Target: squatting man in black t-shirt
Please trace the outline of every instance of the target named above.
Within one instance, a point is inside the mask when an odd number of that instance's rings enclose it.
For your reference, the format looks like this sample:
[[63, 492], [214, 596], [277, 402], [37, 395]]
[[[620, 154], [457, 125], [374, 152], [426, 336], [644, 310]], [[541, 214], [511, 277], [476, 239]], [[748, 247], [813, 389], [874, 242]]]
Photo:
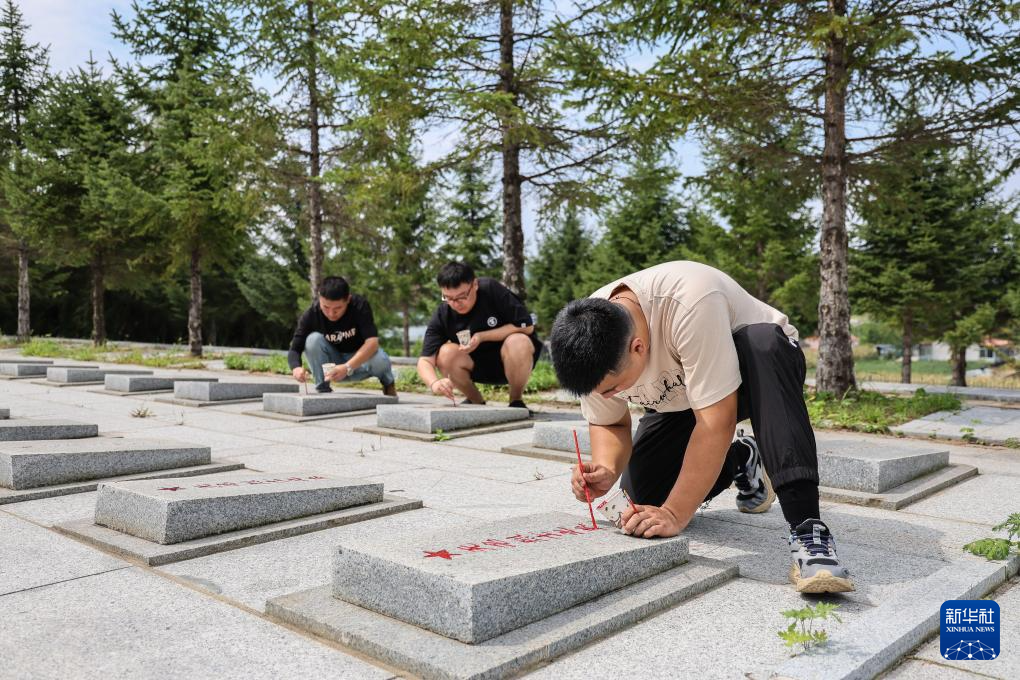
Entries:
[[[454, 388], [460, 390], [471, 404], [485, 404], [484, 399], [474, 383], [509, 385], [510, 407], [526, 408], [522, 395], [542, 347], [535, 331], [533, 319], [521, 300], [511, 291], [496, 281], [486, 277], [476, 278], [473, 270], [466, 263], [450, 262], [442, 267], [437, 277], [443, 301], [433, 315], [427, 327], [417, 368], [419, 376], [434, 394], [454, 398]], [[437, 376], [437, 367], [444, 377]]]
[[[288, 354], [288, 363], [296, 380], [303, 383], [307, 378], [307, 373], [301, 365], [301, 354], [303, 350], [308, 361], [318, 392], [331, 392], [330, 381], [364, 380], [371, 376], [378, 378], [382, 384], [384, 395], [397, 396], [390, 357], [379, 347], [378, 334], [370, 305], [363, 296], [351, 293], [348, 282], [343, 277], [326, 277], [321, 284], [318, 299], [300, 316]], [[324, 373], [323, 364], [336, 364], [328, 373]]]

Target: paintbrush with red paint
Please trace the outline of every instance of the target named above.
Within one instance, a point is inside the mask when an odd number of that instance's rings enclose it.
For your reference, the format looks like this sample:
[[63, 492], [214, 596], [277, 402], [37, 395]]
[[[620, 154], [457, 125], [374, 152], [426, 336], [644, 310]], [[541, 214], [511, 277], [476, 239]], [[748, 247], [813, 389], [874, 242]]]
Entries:
[[585, 492], [585, 496], [587, 501], [592, 522], [593, 528], [597, 529], [598, 527], [594, 515], [590, 493], [583, 477], [583, 466], [576, 428], [573, 433], [575, 444], [575, 448], [578, 460], [579, 471], [582, 475], [582, 484]]

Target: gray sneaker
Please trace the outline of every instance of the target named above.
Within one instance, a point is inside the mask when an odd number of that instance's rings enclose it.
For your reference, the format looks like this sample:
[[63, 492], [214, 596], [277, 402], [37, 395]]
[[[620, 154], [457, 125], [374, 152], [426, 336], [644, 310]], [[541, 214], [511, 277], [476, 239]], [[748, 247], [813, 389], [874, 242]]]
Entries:
[[771, 482], [765, 470], [759, 450], [753, 436], [744, 435], [742, 430], [738, 430], [736, 438], [731, 445], [747, 451], [746, 463], [739, 467], [733, 479], [738, 490], [736, 505], [740, 512], [749, 513], [763, 513], [769, 510], [776, 498]]
[[836, 553], [835, 541], [826, 525], [820, 519], [807, 519], [791, 532], [789, 542], [792, 561], [790, 579], [800, 593], [831, 593], [855, 591], [848, 569], [841, 565]]

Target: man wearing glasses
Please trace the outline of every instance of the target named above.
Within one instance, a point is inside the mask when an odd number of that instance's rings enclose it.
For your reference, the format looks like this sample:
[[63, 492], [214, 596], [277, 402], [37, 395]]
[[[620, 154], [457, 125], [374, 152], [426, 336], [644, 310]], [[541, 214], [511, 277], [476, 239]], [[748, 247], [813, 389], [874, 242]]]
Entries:
[[427, 327], [417, 368], [420, 377], [434, 394], [454, 399], [454, 387], [467, 397], [465, 403], [484, 404], [484, 400], [475, 383], [509, 385], [509, 407], [527, 408], [522, 399], [523, 391], [541, 351], [542, 344], [536, 335], [532, 317], [522, 302], [515, 294], [495, 280], [485, 277], [477, 278], [469, 265], [459, 262], [450, 262], [443, 266], [436, 279], [442, 293], [442, 302], [436, 310]]

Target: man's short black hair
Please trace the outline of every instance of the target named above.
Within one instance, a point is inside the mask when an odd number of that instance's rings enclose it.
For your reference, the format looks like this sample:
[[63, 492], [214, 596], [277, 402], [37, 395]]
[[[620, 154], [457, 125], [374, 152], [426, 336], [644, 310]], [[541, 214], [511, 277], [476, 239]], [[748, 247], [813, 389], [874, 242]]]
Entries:
[[319, 291], [319, 295], [328, 300], [335, 301], [347, 299], [350, 295], [350, 287], [347, 281], [343, 277], [333, 276], [323, 278]]
[[453, 289], [465, 283], [470, 283], [475, 280], [475, 274], [472, 268], [467, 264], [463, 262], [451, 261], [444, 265], [440, 270], [436, 279], [439, 286], [446, 289]]
[[561, 387], [580, 397], [593, 392], [606, 376], [621, 369], [634, 329], [634, 325], [630, 315], [625, 308], [601, 298], [585, 298], [571, 302], [557, 314], [548, 339], [555, 371]]

